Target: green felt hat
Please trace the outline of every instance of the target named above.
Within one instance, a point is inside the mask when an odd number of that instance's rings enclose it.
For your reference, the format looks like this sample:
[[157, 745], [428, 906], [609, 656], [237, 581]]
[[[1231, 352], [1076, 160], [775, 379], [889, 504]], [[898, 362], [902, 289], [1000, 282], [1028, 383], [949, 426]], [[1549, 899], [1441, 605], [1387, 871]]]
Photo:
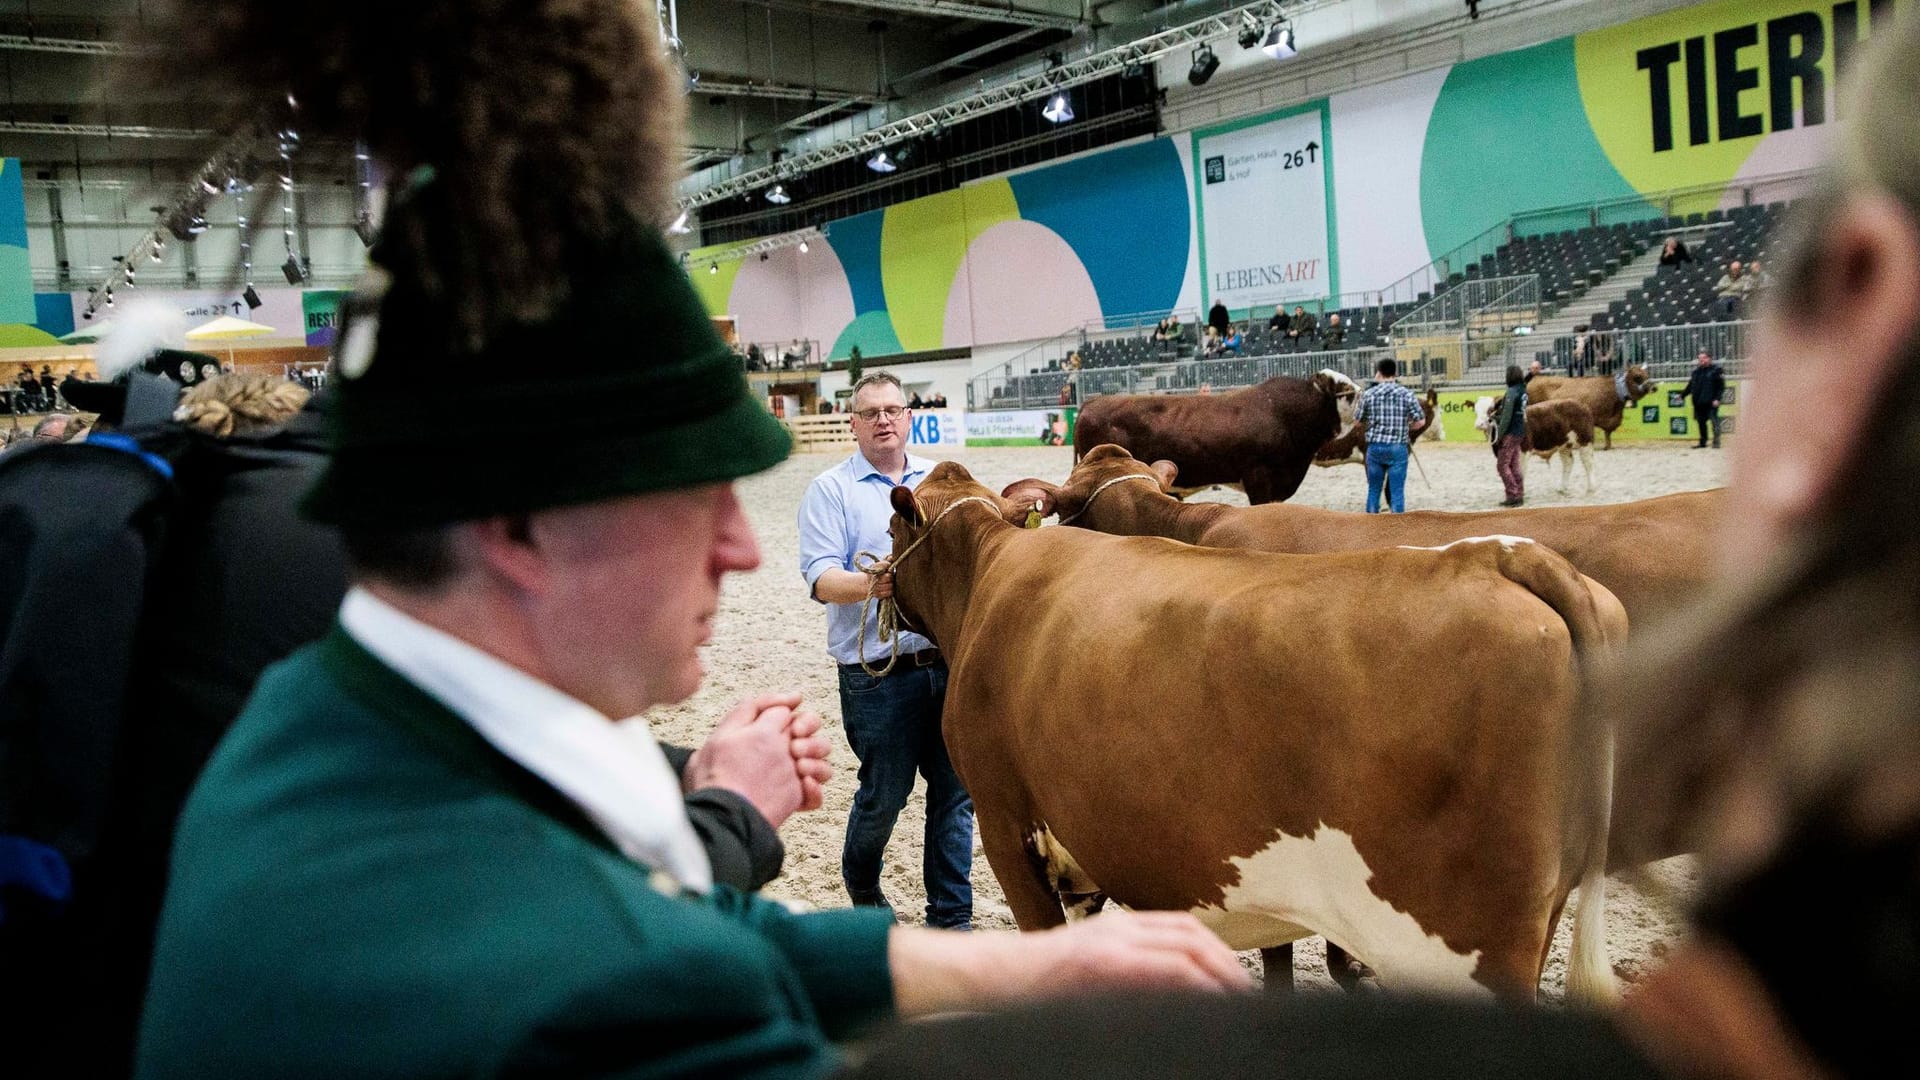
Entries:
[[422, 527], [730, 480], [767, 469], [785, 459], [791, 446], [787, 428], [750, 394], [740, 361], [719, 338], [694, 290], [658, 232], [621, 215], [609, 234], [566, 237], [571, 292], [549, 317], [537, 323], [513, 323], [491, 333], [477, 350], [464, 347], [458, 296], [425, 288], [430, 269], [415, 264], [414, 250], [434, 250], [431, 238], [464, 227], [435, 183], [416, 188], [389, 216], [385, 235], [411, 228], [413, 243], [377, 245], [372, 280], [345, 305], [331, 390], [332, 456], [302, 508], [313, 519], [339, 524]]

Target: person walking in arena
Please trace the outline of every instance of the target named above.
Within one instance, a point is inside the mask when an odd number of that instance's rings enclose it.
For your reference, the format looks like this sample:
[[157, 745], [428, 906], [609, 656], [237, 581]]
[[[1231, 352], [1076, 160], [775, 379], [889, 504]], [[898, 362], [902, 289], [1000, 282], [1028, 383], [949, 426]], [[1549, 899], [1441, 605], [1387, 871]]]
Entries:
[[1367, 421], [1367, 449], [1365, 463], [1368, 485], [1366, 513], [1380, 512], [1382, 485], [1386, 485], [1389, 504], [1393, 513], [1405, 512], [1404, 491], [1410, 445], [1410, 435], [1422, 429], [1427, 421], [1423, 408], [1413, 393], [1397, 382], [1397, 362], [1389, 357], [1379, 361], [1376, 367], [1378, 380], [1363, 393], [1355, 419]]
[[1695, 423], [1698, 429], [1698, 441], [1695, 448], [1707, 448], [1711, 424], [1711, 448], [1719, 449], [1721, 445], [1721, 421], [1719, 410], [1724, 399], [1726, 382], [1723, 370], [1706, 350], [1701, 350], [1696, 357], [1696, 366], [1690, 374], [1688, 385], [1681, 391], [1682, 398], [1690, 400]]
[[897, 378], [878, 372], [860, 379], [854, 390], [853, 428], [858, 449], [844, 462], [813, 480], [799, 509], [800, 568], [812, 598], [828, 606], [828, 652], [837, 663], [843, 727], [859, 764], [859, 784], [847, 826], [842, 858], [842, 879], [855, 905], [890, 907], [880, 883], [885, 848], [919, 774], [928, 782], [923, 862], [927, 925], [964, 929], [972, 923], [973, 804], [949, 760], [941, 729], [948, 668], [930, 640], [905, 630], [889, 645], [881, 640], [877, 619], [865, 619], [865, 601], [891, 596], [892, 580], [882, 564], [872, 575], [855, 562], [861, 553], [890, 553], [891, 492], [896, 486], [917, 487], [934, 463], [906, 451], [911, 416]]
[[1510, 365], [1506, 372], [1506, 391], [1498, 406], [1490, 431], [1498, 471], [1506, 495], [1500, 506], [1515, 507], [1524, 505], [1524, 469], [1522, 450], [1526, 434], [1527, 376], [1517, 365]]

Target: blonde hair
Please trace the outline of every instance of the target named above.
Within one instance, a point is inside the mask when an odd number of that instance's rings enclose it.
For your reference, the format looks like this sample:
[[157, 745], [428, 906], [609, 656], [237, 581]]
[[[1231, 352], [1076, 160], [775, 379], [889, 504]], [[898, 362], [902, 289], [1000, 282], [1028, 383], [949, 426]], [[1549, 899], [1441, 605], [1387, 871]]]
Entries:
[[311, 395], [308, 390], [278, 375], [255, 373], [227, 373], [196, 385], [185, 391], [174, 414], [174, 419], [197, 431], [220, 438], [258, 434], [278, 428], [300, 411]]

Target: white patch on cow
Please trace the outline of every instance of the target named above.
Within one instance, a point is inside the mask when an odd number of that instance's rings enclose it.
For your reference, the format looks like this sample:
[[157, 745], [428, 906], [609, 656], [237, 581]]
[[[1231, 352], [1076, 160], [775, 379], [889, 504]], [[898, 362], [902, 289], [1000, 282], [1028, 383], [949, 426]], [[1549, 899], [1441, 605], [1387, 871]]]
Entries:
[[1444, 545], [1436, 546], [1399, 545], [1406, 550], [1443, 551], [1465, 544], [1498, 543], [1507, 551], [1513, 551], [1517, 545], [1535, 543], [1530, 538], [1501, 534], [1464, 538]]
[[1477, 399], [1474, 403], [1475, 420], [1474, 427], [1483, 432], [1488, 430], [1491, 422], [1491, 412], [1495, 402], [1495, 398], [1483, 396]]
[[1374, 967], [1384, 987], [1490, 993], [1471, 978], [1479, 963], [1479, 952], [1460, 954], [1371, 890], [1372, 872], [1346, 832], [1320, 824], [1309, 838], [1277, 833], [1274, 842], [1250, 857], [1230, 860], [1239, 875], [1239, 883], [1226, 889], [1222, 906], [1204, 906], [1192, 912], [1235, 950], [1272, 947], [1318, 932]]
[[1045, 824], [1037, 824], [1029, 830], [1027, 839], [1029, 851], [1043, 862], [1047, 878], [1062, 905], [1067, 918], [1072, 921], [1091, 916], [1103, 908], [1106, 898], [1100, 888], [1078, 864]]
[[1336, 405], [1341, 421], [1339, 434], [1344, 434], [1353, 424], [1355, 419], [1356, 403], [1360, 395], [1359, 387], [1351, 378], [1336, 370], [1327, 368], [1320, 371], [1335, 382], [1338, 388], [1335, 393]]

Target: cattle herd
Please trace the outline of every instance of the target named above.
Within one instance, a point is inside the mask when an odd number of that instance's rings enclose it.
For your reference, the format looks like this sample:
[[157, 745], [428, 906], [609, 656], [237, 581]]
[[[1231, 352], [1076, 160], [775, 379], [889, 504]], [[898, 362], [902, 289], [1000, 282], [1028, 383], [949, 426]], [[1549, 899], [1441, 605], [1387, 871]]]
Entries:
[[[1062, 482], [1030, 477], [991, 492], [957, 462], [942, 462], [914, 489], [893, 490], [897, 615], [937, 643], [950, 665], [944, 731], [953, 762], [974, 796], [983, 850], [1021, 928], [1043, 928], [1111, 901], [1128, 907], [1193, 911], [1235, 948], [1266, 950], [1271, 973], [1295, 940], [1317, 933], [1370, 967], [1384, 986], [1473, 990], [1521, 1000], [1535, 995], [1555, 928], [1577, 886], [1568, 996], [1599, 1001], [1613, 992], [1605, 935], [1605, 874], [1627, 861], [1609, 848], [1610, 807], [1618, 787], [1608, 726], [1575, 707], [1581, 668], [1619, 650], [1629, 628], [1684, 603], [1708, 569], [1704, 523], [1718, 518], [1719, 490], [1618, 504], [1467, 513], [1352, 514], [1285, 503], [1329, 442], [1352, 432], [1353, 382], [1328, 371], [1310, 380], [1278, 379], [1220, 397], [1096, 398], [1081, 416], [1072, 471]], [[1536, 454], [1586, 446], [1608, 420], [1583, 400], [1596, 388], [1614, 401], [1611, 421], [1653, 385], [1638, 371], [1618, 397], [1612, 380], [1556, 380], [1547, 390]], [[1182, 501], [1181, 492], [1224, 482], [1242, 485], [1252, 506]]]

